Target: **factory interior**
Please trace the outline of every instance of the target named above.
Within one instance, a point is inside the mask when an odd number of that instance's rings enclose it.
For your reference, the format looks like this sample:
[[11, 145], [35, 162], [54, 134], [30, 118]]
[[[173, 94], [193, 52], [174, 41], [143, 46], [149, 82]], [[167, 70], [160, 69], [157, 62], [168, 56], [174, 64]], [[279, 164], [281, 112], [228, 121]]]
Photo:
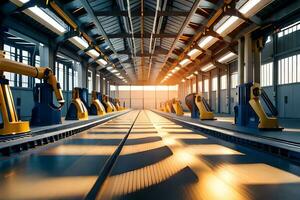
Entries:
[[112, 199], [233, 200], [300, 200], [300, 108], [296, 105], [300, 98], [300, 0], [1, 0], [0, 5], [0, 200], [52, 200], [91, 199], [108, 200]]

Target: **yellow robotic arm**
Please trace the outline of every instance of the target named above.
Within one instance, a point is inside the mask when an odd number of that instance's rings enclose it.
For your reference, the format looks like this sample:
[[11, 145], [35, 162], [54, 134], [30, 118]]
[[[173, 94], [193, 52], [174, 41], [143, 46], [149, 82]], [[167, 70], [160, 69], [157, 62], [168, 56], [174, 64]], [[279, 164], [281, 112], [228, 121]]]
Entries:
[[57, 100], [60, 105], [58, 108], [59, 110], [65, 103], [59, 83], [57, 81], [55, 76], [50, 68], [36, 67], [31, 66], [21, 63], [7, 59], [5, 59], [3, 51], [0, 51], [0, 112], [0, 116], [1, 114], [0, 121], [1, 125], [0, 130], [0, 135], [16, 134], [30, 132], [29, 122], [25, 121], [24, 122], [19, 120], [16, 111], [11, 91], [7, 81], [3, 75], [4, 72], [10, 72], [25, 75], [36, 78], [43, 79], [51, 86], [55, 94]]
[[47, 81], [47, 83], [51, 85], [54, 91], [57, 100], [61, 107], [63, 106], [65, 102], [60, 85], [57, 81], [55, 76], [50, 68], [46, 67], [35, 67], [25, 64], [7, 59], [4, 58], [4, 53], [0, 51], [0, 75], [3, 75], [3, 72], [10, 72], [28, 76], [36, 78], [43, 79]]

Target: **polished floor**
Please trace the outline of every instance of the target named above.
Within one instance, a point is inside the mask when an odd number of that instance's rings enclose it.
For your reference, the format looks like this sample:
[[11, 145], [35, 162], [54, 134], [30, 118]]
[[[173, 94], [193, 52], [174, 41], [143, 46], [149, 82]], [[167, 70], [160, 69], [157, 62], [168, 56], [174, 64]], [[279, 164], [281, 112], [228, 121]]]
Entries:
[[9, 157], [2, 157], [0, 161], [0, 199], [84, 199], [95, 183], [102, 168], [109, 157], [115, 150], [126, 134], [137, 115], [137, 119], [116, 161], [98, 193], [97, 199], [220, 199], [224, 200], [241, 199], [300, 199], [300, 167], [278, 157], [220, 140], [181, 126], [150, 111], [134, 111], [70, 138]]

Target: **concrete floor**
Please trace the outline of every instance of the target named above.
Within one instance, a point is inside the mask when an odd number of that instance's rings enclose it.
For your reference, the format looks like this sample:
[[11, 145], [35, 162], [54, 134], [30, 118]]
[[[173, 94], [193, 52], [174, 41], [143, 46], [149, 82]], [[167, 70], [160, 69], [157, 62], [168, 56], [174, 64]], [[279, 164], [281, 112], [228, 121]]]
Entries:
[[[297, 199], [300, 195], [300, 167], [280, 158], [242, 146], [223, 141], [177, 124], [151, 111], [141, 111], [121, 152], [98, 194], [97, 199], [226, 199]], [[114, 119], [106, 123], [61, 141], [9, 157], [1, 157], [0, 162], [0, 199], [82, 199], [90, 191], [107, 159], [113, 153], [138, 113], [138, 111], [134, 111]]]

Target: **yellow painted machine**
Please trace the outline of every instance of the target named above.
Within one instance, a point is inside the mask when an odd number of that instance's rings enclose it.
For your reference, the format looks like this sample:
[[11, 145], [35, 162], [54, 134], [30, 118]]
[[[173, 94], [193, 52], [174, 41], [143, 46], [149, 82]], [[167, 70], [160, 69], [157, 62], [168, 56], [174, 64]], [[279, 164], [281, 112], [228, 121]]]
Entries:
[[180, 101], [174, 98], [171, 100], [173, 108], [176, 114], [176, 115], [181, 116], [185, 115], [184, 114], [182, 106]]
[[214, 115], [205, 99], [200, 94], [196, 94], [195, 99], [196, 106], [198, 107], [200, 114], [200, 120], [212, 120], [214, 119]]
[[[44, 67], [35, 67], [7, 59], [5, 59], [4, 52], [0, 51], [0, 107], [1, 111], [0, 120], [0, 135], [4, 135], [25, 133], [30, 131], [29, 122], [19, 120], [16, 111], [11, 90], [9, 86], [8, 80], [3, 76], [4, 72], [10, 72], [41, 79], [43, 79], [45, 84], [51, 89], [51, 99], [53, 91], [60, 106], [55, 108], [51, 105], [47, 105], [47, 109], [52, 110], [57, 108], [59, 111], [57, 111], [60, 115], [60, 108], [64, 105], [65, 101], [64, 101], [60, 85], [57, 81], [55, 76], [50, 68]], [[37, 109], [42, 112], [46, 108]], [[47, 110], [42, 114], [47, 116]], [[51, 113], [48, 114], [51, 115]]]
[[[262, 129], [267, 130], [283, 130], [279, 125], [278, 121], [276, 117], [279, 113], [268, 97], [264, 90], [260, 87], [259, 83], [247, 83], [239, 86], [239, 99], [238, 104], [235, 108], [235, 121], [236, 125]], [[260, 101], [260, 96], [269, 110], [270, 112], [269, 116], [266, 112]]]
[[187, 95], [185, 99], [186, 104], [189, 109], [191, 112], [191, 117], [194, 118], [199, 118], [202, 120], [212, 120], [214, 119], [214, 115], [205, 99], [199, 94], [194, 93], [190, 93], [192, 94]]
[[90, 107], [89, 112], [91, 115], [105, 115], [106, 113], [105, 108], [100, 101], [102, 97], [101, 98], [101, 93], [94, 91], [92, 91], [92, 102]]
[[115, 106], [109, 101], [109, 97], [105, 95], [103, 95], [102, 100], [103, 103], [105, 108], [106, 108], [106, 112], [108, 113], [113, 112], [116, 110]]
[[164, 112], [171, 113], [172, 104], [169, 104], [167, 100], [164, 105]]
[[118, 112], [119, 111], [126, 109], [120, 105], [120, 101], [117, 97], [115, 100], [115, 106]]
[[64, 119], [69, 120], [87, 120], [88, 118], [88, 111], [83, 101], [81, 100], [80, 95], [81, 94], [83, 93], [83, 89], [81, 88], [73, 88], [72, 93], [72, 100], [67, 112], [66, 118]]

